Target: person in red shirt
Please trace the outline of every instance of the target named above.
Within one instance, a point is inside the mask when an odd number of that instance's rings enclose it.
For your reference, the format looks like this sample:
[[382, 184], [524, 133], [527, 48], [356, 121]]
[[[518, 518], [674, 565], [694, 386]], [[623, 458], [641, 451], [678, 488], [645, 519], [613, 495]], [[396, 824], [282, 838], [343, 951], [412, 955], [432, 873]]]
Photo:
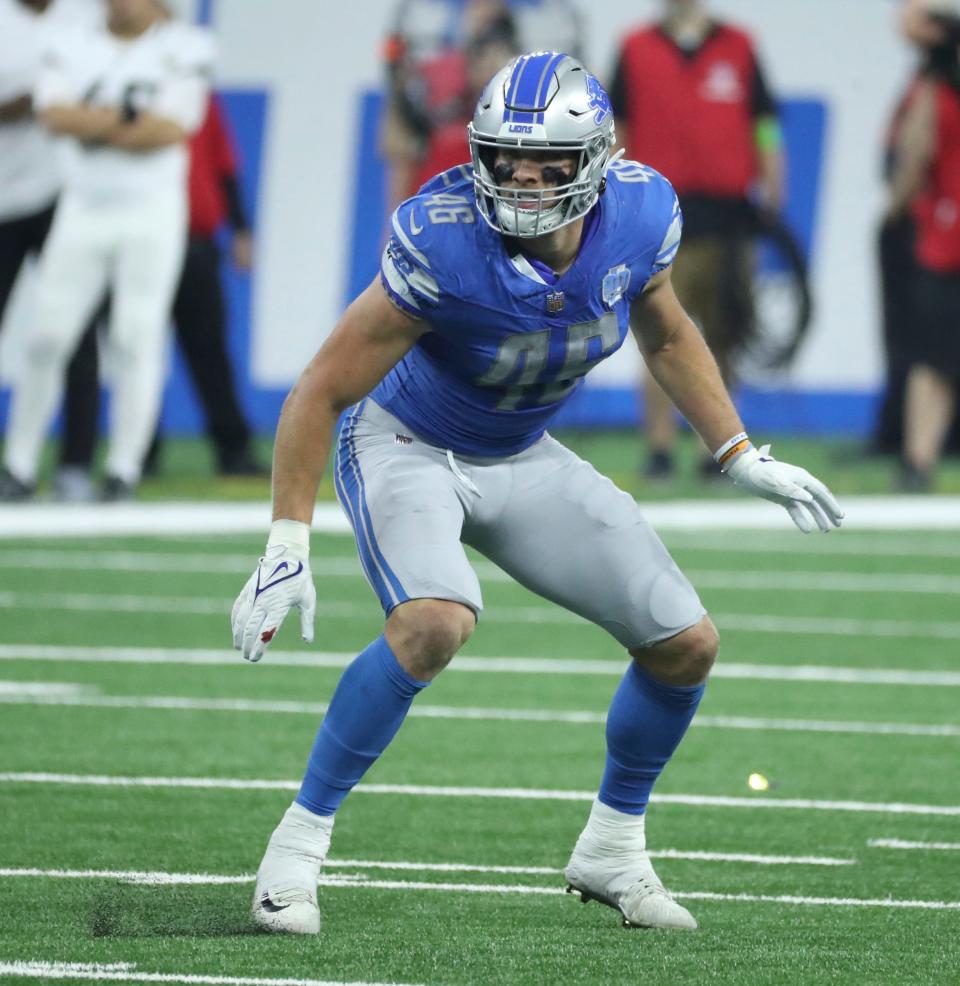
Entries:
[[904, 407], [904, 436], [898, 488], [911, 492], [929, 491], [957, 404], [957, 382], [960, 378], [960, 0], [909, 0], [904, 9], [903, 26], [907, 37], [930, 36], [951, 54], [948, 60], [918, 80], [903, 116], [897, 139], [887, 212], [889, 222], [912, 210], [916, 224], [914, 295], [914, 321]]
[[503, 0], [468, 0], [463, 10], [460, 39], [422, 58], [399, 33], [390, 36], [384, 49], [389, 75], [389, 90], [380, 133], [380, 149], [388, 164], [387, 214], [437, 174], [470, 161], [466, 129], [483, 86], [494, 72], [518, 52], [517, 28], [512, 15]]
[[[639, 160], [664, 174], [677, 189], [684, 218], [684, 243], [675, 262], [673, 280], [678, 297], [702, 329], [728, 386], [732, 385], [732, 357], [752, 318], [749, 289], [752, 260], [749, 235], [754, 197], [765, 209], [780, 211], [783, 189], [781, 142], [776, 105], [765, 80], [750, 36], [739, 28], [709, 17], [702, 0], [665, 0], [662, 20], [629, 34], [622, 42], [610, 92], [617, 121], [618, 137], [629, 158]], [[644, 387], [650, 456], [646, 471], [650, 477], [667, 477], [673, 473], [672, 451], [678, 434], [673, 408], [652, 379]], [[704, 459], [704, 472], [716, 473], [715, 463]]]
[[[231, 260], [239, 270], [250, 270], [253, 254], [252, 237], [239, 192], [235, 152], [218, 96], [212, 96], [202, 125], [190, 141], [189, 195], [190, 210], [190, 234], [182, 273], [173, 308], [176, 336], [205, 414], [208, 435], [215, 449], [218, 473], [229, 476], [266, 475], [266, 468], [257, 461], [252, 449], [252, 432], [238, 401], [226, 339], [226, 311], [221, 280], [221, 253], [217, 236], [225, 222], [232, 229]], [[88, 499], [93, 488], [89, 478], [94, 449], [98, 399], [96, 346], [84, 347], [84, 360], [75, 359], [68, 376], [65, 403], [65, 423], [56, 488], [61, 499]], [[158, 432], [148, 453], [144, 469], [146, 473], [156, 470], [161, 444]]]

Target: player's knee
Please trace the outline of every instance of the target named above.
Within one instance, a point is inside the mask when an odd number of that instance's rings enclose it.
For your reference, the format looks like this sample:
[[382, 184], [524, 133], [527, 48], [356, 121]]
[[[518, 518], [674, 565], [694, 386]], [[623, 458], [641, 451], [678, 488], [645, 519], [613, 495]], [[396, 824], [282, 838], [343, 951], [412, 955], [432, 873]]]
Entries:
[[467, 606], [451, 601], [432, 599], [416, 599], [403, 604], [394, 609], [387, 622], [386, 637], [399, 662], [410, 674], [421, 680], [430, 680], [441, 671], [470, 636], [476, 624], [475, 614]]
[[706, 680], [719, 652], [719, 635], [711, 619], [705, 616], [696, 624], [673, 637], [647, 648], [642, 648], [631, 651], [631, 655], [638, 664], [656, 678], [670, 684], [682, 686], [694, 686], [702, 683]]

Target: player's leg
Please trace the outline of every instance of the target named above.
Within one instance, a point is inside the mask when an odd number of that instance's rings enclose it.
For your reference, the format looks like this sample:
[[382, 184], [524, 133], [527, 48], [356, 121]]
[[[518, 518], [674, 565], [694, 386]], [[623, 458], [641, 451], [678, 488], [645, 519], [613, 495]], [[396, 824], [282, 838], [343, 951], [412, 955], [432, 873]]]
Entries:
[[24, 260], [29, 250], [26, 223], [23, 219], [0, 222], [0, 326], [2, 326], [5, 309]]
[[220, 252], [213, 237], [191, 236], [173, 309], [177, 340], [185, 358], [198, 396], [203, 407], [208, 434], [215, 448], [219, 471], [226, 474], [256, 474], [263, 471], [254, 460], [250, 447], [251, 431], [239, 403], [234, 384], [234, 374], [227, 348], [226, 313], [221, 281]]
[[471, 633], [482, 604], [477, 579], [459, 542], [464, 510], [442, 452], [410, 439], [401, 423], [367, 401], [344, 423], [336, 463], [337, 493], [354, 529], [362, 566], [387, 615], [385, 631], [358, 656], [341, 677], [317, 735], [299, 793], [270, 840], [259, 870], [253, 905], [254, 918], [262, 927], [279, 932], [317, 933], [321, 924], [316, 898], [317, 877], [327, 852], [336, 809], [394, 737], [416, 695], [438, 674]]
[[465, 532], [470, 542], [530, 589], [608, 630], [630, 653], [632, 660], [611, 704], [606, 727], [607, 758], [599, 795], [567, 869], [568, 881], [583, 893], [620, 909], [631, 923], [661, 927], [689, 928], [697, 926], [687, 911], [671, 899], [658, 880], [645, 853], [644, 815], [653, 785], [680, 742], [696, 710], [717, 648], [717, 636], [696, 594], [643, 517], [633, 499], [560, 444], [548, 438], [504, 465], [512, 474], [509, 499], [487, 525], [471, 524]]
[[109, 271], [109, 244], [112, 233], [109, 219], [65, 196], [57, 209], [52, 228], [39, 261], [35, 323], [27, 343], [25, 365], [14, 386], [4, 457], [5, 466], [13, 476], [25, 483], [34, 484], [44, 438], [62, 393], [65, 366], [84, 328], [105, 290]]
[[945, 444], [957, 403], [956, 382], [960, 373], [960, 277], [938, 274], [921, 268], [916, 275], [915, 316], [912, 361], [907, 378], [904, 407], [903, 453], [898, 488], [910, 492], [927, 492], [932, 488], [934, 474]]
[[82, 333], [81, 339], [66, 369], [63, 408], [63, 427], [60, 443], [59, 462], [54, 481], [54, 495], [58, 500], [66, 502], [88, 502], [96, 499], [96, 490], [92, 477], [92, 470], [97, 438], [100, 401], [98, 335], [99, 323], [106, 306], [102, 306]]
[[182, 266], [186, 237], [186, 207], [179, 196], [162, 196], [158, 201], [128, 210], [124, 218], [124, 230], [117, 260], [108, 340], [113, 378], [109, 428], [110, 445], [105, 467], [106, 477], [104, 496], [114, 499], [130, 495], [139, 480], [143, 462], [157, 421], [166, 371], [166, 342], [173, 297]]

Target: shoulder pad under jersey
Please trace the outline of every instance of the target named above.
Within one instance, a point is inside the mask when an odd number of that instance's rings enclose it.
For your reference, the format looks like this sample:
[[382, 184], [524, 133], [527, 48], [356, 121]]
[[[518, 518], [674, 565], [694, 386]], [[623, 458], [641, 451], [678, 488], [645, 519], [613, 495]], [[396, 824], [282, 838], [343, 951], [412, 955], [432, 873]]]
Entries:
[[617, 200], [617, 212], [622, 235], [626, 238], [625, 246], [637, 263], [646, 268], [646, 276], [635, 286], [638, 292], [650, 277], [671, 265], [679, 249], [682, 232], [682, 216], [676, 193], [668, 180], [654, 169], [635, 161], [621, 160], [614, 163], [607, 171], [608, 183], [607, 193]]
[[391, 218], [391, 234], [382, 256], [381, 279], [392, 301], [413, 317], [428, 317], [444, 297], [456, 296], [462, 270], [476, 266], [476, 225], [483, 222], [476, 209], [471, 178], [445, 184], [441, 175], [428, 182], [417, 195], [401, 204]]

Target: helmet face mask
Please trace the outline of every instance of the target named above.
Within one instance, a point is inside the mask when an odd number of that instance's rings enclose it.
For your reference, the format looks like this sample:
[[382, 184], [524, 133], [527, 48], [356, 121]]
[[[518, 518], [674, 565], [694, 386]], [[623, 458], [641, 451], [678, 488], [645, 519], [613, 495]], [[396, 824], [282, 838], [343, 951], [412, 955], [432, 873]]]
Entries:
[[[596, 79], [575, 59], [558, 52], [537, 52], [521, 56], [497, 73], [481, 95], [468, 134], [473, 163], [475, 195], [480, 212], [489, 224], [505, 235], [521, 237], [543, 236], [582, 217], [593, 207], [602, 189], [614, 137], [613, 118], [608, 97]], [[558, 158], [570, 157], [574, 168], [568, 182], [535, 189], [510, 187], [498, 182], [495, 170], [498, 153], [508, 151], [520, 156], [543, 157], [555, 163]]]

